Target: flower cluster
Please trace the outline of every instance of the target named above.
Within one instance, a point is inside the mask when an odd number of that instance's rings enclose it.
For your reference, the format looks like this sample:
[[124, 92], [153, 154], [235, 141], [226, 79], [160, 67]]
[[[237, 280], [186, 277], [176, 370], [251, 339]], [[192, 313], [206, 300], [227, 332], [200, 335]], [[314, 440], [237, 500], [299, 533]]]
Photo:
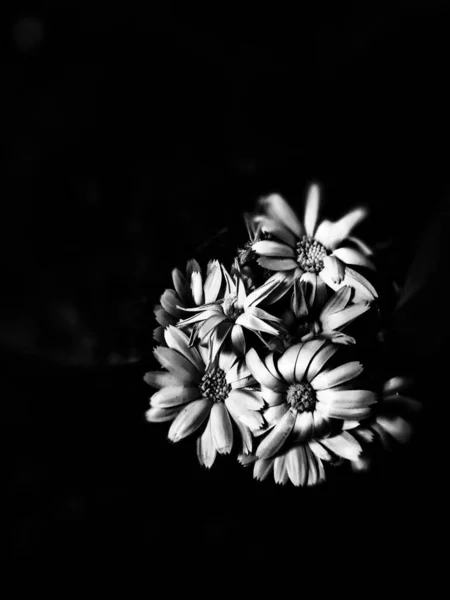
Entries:
[[147, 418], [149, 422], [170, 422], [168, 437], [172, 443], [194, 435], [199, 463], [210, 469], [218, 455], [234, 453], [240, 465], [252, 465], [254, 479], [262, 480], [272, 475], [276, 483], [312, 486], [326, 480], [326, 468], [348, 462], [355, 471], [368, 469], [376, 447], [389, 448], [392, 442], [406, 442], [412, 433], [412, 415], [421, 405], [410, 396], [411, 381], [404, 377], [383, 378], [365, 353], [368, 344], [379, 342], [379, 307], [374, 252], [353, 232], [367, 215], [366, 209], [357, 208], [336, 221], [319, 220], [319, 187], [313, 184], [308, 191], [303, 221], [280, 195], [273, 194], [259, 200], [253, 213], [244, 215], [250, 239], [239, 248], [229, 270], [217, 260], [211, 259], [204, 270], [195, 259], [189, 261], [184, 272], [174, 268], [172, 273], [173, 287], [163, 293], [154, 313], [158, 324], [153, 336], [158, 343], [153, 354], [163, 369], [146, 373], [145, 381], [156, 390], [151, 397]]

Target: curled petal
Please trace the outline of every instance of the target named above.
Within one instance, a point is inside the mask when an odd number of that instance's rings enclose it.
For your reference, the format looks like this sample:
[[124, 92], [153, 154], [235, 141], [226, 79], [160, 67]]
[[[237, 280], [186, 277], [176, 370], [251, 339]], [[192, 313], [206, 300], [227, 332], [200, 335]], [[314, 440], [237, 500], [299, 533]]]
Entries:
[[298, 237], [302, 236], [304, 232], [303, 227], [296, 214], [287, 202], [278, 194], [272, 194], [261, 199], [260, 204], [268, 217], [279, 222]]
[[168, 435], [169, 440], [173, 442], [177, 442], [195, 432], [202, 424], [210, 413], [211, 409], [212, 401], [205, 398], [203, 398], [187, 404], [177, 416], [173, 422], [169, 430]]
[[335, 248], [350, 235], [351, 231], [363, 220], [367, 217], [368, 213], [367, 209], [361, 207], [353, 210], [348, 213], [343, 217], [331, 225], [327, 241], [329, 249], [333, 249]]
[[241, 325], [235, 324], [231, 330], [231, 342], [234, 349], [237, 355], [241, 355], [245, 354], [246, 350], [246, 345], [243, 330]]
[[332, 295], [323, 308], [320, 314], [321, 319], [322, 319], [330, 315], [343, 310], [350, 303], [353, 292], [353, 289], [349, 286], [343, 286], [339, 289]]
[[300, 383], [304, 378], [307, 371], [313, 358], [326, 342], [325, 339], [318, 338], [304, 343], [300, 351], [295, 367], [295, 380]]
[[294, 247], [296, 242], [296, 236], [292, 232], [277, 221], [271, 219], [265, 216], [259, 215], [255, 217], [255, 219], [262, 231], [266, 233], [269, 233], [277, 237], [278, 239], [292, 247]]
[[223, 402], [218, 402], [213, 404], [210, 417], [212, 440], [217, 451], [221, 454], [229, 454], [231, 451], [233, 443], [233, 430], [228, 410]]
[[325, 346], [318, 351], [314, 356], [308, 368], [306, 376], [308, 381], [311, 381], [323, 368], [331, 357], [337, 352], [340, 347], [338, 345], [330, 343]]
[[246, 362], [250, 371], [256, 380], [262, 385], [274, 391], [283, 391], [286, 386], [271, 374], [253, 347], [246, 353]]
[[290, 434], [294, 426], [296, 415], [292, 410], [288, 410], [278, 422], [275, 426], [262, 441], [256, 451], [257, 458], [269, 458], [275, 454], [283, 445]]

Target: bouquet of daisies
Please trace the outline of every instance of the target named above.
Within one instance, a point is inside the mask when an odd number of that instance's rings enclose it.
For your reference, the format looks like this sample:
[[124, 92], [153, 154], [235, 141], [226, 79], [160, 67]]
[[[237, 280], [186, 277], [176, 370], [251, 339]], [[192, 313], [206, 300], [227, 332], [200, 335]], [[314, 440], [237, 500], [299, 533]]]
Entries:
[[412, 431], [411, 418], [421, 405], [411, 397], [411, 380], [403, 376], [386, 377], [371, 352], [383, 343], [373, 250], [353, 233], [368, 211], [358, 207], [336, 221], [319, 220], [319, 186], [311, 185], [307, 194], [303, 222], [283, 197], [275, 193], [258, 200], [253, 213], [244, 215], [249, 238], [238, 250], [231, 265], [224, 265], [213, 258], [203, 267], [194, 259], [188, 261], [185, 270], [173, 269], [173, 289], [165, 289], [155, 310], [156, 322], [154, 356], [162, 368], [145, 374], [145, 381], [155, 389], [146, 416], [151, 423], [169, 422], [168, 437], [172, 443], [194, 435], [199, 463], [210, 469], [219, 454], [232, 455], [242, 465], [252, 467], [253, 475], [259, 481], [273, 476], [275, 483], [313, 486], [324, 481], [328, 467], [349, 463], [354, 470], [367, 470], [378, 448], [390, 448], [393, 443], [408, 441]]

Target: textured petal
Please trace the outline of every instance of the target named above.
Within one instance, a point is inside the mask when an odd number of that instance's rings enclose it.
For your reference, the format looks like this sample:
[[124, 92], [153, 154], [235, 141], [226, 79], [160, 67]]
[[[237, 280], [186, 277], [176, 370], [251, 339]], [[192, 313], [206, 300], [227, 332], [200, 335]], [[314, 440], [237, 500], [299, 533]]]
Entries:
[[308, 444], [305, 448], [306, 459], [308, 463], [308, 473], [307, 486], [313, 486], [325, 481], [325, 471], [322, 462], [312, 451]]
[[272, 257], [291, 258], [295, 258], [296, 254], [293, 248], [283, 243], [267, 240], [263, 240], [265, 241], [260, 241], [253, 244], [252, 248], [254, 252], [261, 256]]
[[369, 302], [362, 302], [357, 304], [353, 304], [340, 311], [321, 318], [321, 322], [323, 330], [330, 331], [338, 329], [348, 324], [369, 310], [371, 305]]
[[326, 340], [318, 338], [307, 342], [303, 344], [303, 346], [300, 351], [295, 367], [295, 374], [294, 374], [296, 382], [300, 382], [304, 379], [306, 371], [307, 371], [314, 356], [326, 342]]
[[267, 217], [279, 222], [292, 232], [298, 237], [302, 236], [304, 232], [303, 227], [294, 211], [286, 201], [278, 194], [272, 194], [260, 200], [260, 204], [264, 210]]
[[340, 346], [335, 344], [329, 343], [319, 350], [314, 356], [308, 368], [306, 377], [309, 382], [320, 372], [331, 357], [339, 350]]
[[217, 451], [221, 454], [229, 454], [231, 451], [233, 443], [233, 431], [231, 421], [226, 407], [223, 402], [213, 403], [210, 419], [211, 425], [211, 432], [214, 445]]
[[319, 402], [328, 405], [334, 405], [344, 408], [360, 408], [369, 406], [375, 403], [377, 399], [376, 393], [369, 390], [339, 390], [328, 389], [317, 391], [316, 395]]
[[285, 392], [276, 392], [268, 388], [261, 386], [261, 396], [264, 402], [269, 406], [275, 406], [285, 402]]
[[172, 269], [172, 279], [176, 293], [177, 293], [182, 303], [189, 303], [190, 301], [189, 287], [185, 277], [182, 272], [177, 268]]
[[279, 330], [268, 324], [264, 321], [252, 314], [253, 307], [249, 307], [246, 312], [242, 313], [237, 319], [235, 323], [252, 331], [264, 332], [273, 335], [279, 335]]
[[263, 413], [264, 418], [269, 426], [267, 427], [272, 427], [277, 424], [284, 415], [289, 409], [289, 404], [283, 400], [283, 401], [275, 405], [273, 405], [266, 409]]
[[358, 250], [352, 248], [346, 247], [337, 248], [333, 251], [333, 255], [337, 257], [345, 263], [345, 264], [361, 266], [372, 269], [376, 269], [374, 263], [364, 254]]
[[334, 223], [332, 225], [329, 232], [327, 243], [329, 248], [334, 249], [349, 236], [351, 232], [361, 221], [367, 217], [368, 211], [364, 208], [356, 208]]
[[262, 267], [269, 270], [274, 271], [287, 271], [298, 268], [298, 263], [292, 258], [275, 258], [271, 257], [261, 256], [258, 260], [258, 264]]
[[290, 246], [294, 248], [296, 241], [296, 236], [287, 228], [277, 221], [276, 221], [264, 216], [260, 215], [255, 218], [261, 228], [265, 233], [269, 233], [273, 235]]
[[362, 450], [362, 449], [358, 441], [348, 432], [344, 432], [339, 435], [329, 438], [322, 439], [321, 443], [338, 456], [348, 460], [357, 460]]
[[178, 386], [183, 381], [178, 378], [176, 374], [165, 371], [150, 371], [145, 374], [143, 379], [147, 384], [151, 386], [159, 389], [168, 386]]
[[158, 305], [154, 309], [154, 314], [157, 322], [163, 327], [165, 327], [169, 325], [176, 324], [178, 318], [173, 315], [168, 313], [162, 306]]
[[314, 424], [313, 413], [309, 412], [304, 412], [297, 415], [295, 423], [292, 433], [293, 441], [298, 442], [303, 442], [312, 439], [314, 435]]
[[205, 281], [204, 288], [204, 293], [205, 303], [215, 302], [219, 294], [222, 282], [222, 271], [220, 263], [216, 260], [208, 262], [208, 274]]
[[288, 482], [289, 476], [287, 471], [286, 456], [282, 455], [276, 457], [274, 461], [274, 479], [275, 483], [279, 484], [284, 485]]
[[177, 416], [173, 422], [169, 430], [168, 435], [169, 440], [173, 442], [177, 442], [195, 432], [202, 424], [210, 413], [213, 404], [211, 400], [204, 398], [188, 403]]
[[246, 350], [246, 345], [243, 330], [241, 325], [236, 324], [232, 327], [231, 332], [231, 341], [233, 349], [235, 350], [237, 355], [241, 355], [245, 354]]
[[160, 302], [163, 309], [175, 317], [180, 318], [184, 315], [183, 310], [178, 307], [180, 303], [180, 299], [174, 290], [170, 289], [166, 289], [160, 298]]
[[199, 461], [201, 465], [207, 468], [211, 468], [216, 458], [217, 452], [212, 439], [210, 418], [203, 433], [197, 440], [197, 456]]
[[162, 366], [177, 376], [180, 381], [187, 382], [199, 382], [201, 375], [194, 365], [178, 352], [169, 348], [159, 346], [153, 352], [154, 356]]
[[169, 348], [175, 350], [184, 356], [199, 372], [203, 374], [205, 366], [196, 348], [189, 348], [189, 338], [183, 331], [173, 326], [168, 326], [165, 331], [165, 340]]
[[304, 223], [306, 235], [313, 236], [316, 227], [318, 216], [320, 196], [319, 195], [319, 188], [315, 183], [309, 187], [306, 203], [304, 219]]
[[325, 390], [336, 386], [351, 380], [361, 374], [363, 370], [363, 364], [357, 361], [353, 361], [341, 365], [333, 369], [319, 373], [311, 382], [312, 387], [316, 390]]
[[253, 347], [246, 353], [246, 362], [250, 371], [256, 380], [262, 385], [274, 391], [283, 391], [286, 386], [271, 374]]
[[343, 286], [335, 292], [333, 294], [329, 299], [323, 308], [320, 315], [321, 319], [340, 311], [347, 307], [351, 300], [353, 293], [353, 289], [349, 286]]
[[283, 445], [290, 434], [294, 426], [296, 415], [292, 410], [288, 410], [278, 422], [275, 426], [261, 442], [256, 451], [257, 458], [268, 458], [274, 455]]
[[203, 281], [201, 273], [197, 271], [194, 271], [191, 276], [191, 291], [194, 301], [194, 303], [198, 306], [202, 305], [204, 302]]
[[264, 407], [264, 401], [261, 395], [250, 390], [240, 390], [236, 389], [231, 391], [226, 401], [227, 403], [232, 401], [234, 413], [234, 408], [238, 409], [237, 414], [239, 413], [239, 408], [257, 411]]
[[150, 399], [151, 405], [153, 407], [169, 408], [175, 406], [184, 404], [201, 398], [201, 393], [197, 387], [175, 386], [177, 387], [164, 387], [152, 395]]
[[308, 477], [308, 458], [303, 444], [292, 448], [286, 453], [286, 466], [289, 478], [295, 486], [303, 486], [306, 484]]
[[271, 304], [277, 301], [285, 295], [292, 287], [294, 280], [292, 273], [283, 272], [279, 272], [273, 274], [266, 282], [254, 290], [247, 298], [244, 308], [264, 302], [267, 304]]
[[170, 421], [174, 419], [184, 407], [180, 406], [171, 408], [151, 407], [145, 414], [147, 421], [155, 423], [162, 422]]
[[258, 459], [254, 465], [253, 475], [254, 479], [262, 481], [267, 478], [270, 474], [273, 468], [274, 460], [272, 459]]

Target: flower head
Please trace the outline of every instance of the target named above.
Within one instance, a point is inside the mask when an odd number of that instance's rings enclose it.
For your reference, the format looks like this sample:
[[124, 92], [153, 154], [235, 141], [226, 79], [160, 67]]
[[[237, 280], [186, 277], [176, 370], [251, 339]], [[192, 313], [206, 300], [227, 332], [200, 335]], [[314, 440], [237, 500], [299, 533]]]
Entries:
[[161, 346], [155, 349], [154, 356], [165, 370], [148, 372], [145, 376], [145, 382], [159, 390], [150, 397], [150, 408], [146, 414], [148, 420], [152, 422], [173, 421], [168, 432], [169, 441], [176, 442], [188, 436], [201, 432], [197, 440], [197, 452], [200, 463], [207, 467], [212, 466], [217, 454], [230, 454], [236, 436], [233, 431], [233, 422], [240, 435], [244, 454], [251, 451], [252, 441], [249, 428], [257, 430], [264, 423], [260, 412], [263, 402], [260, 394], [249, 387], [254, 381], [247, 367], [232, 354], [222, 352], [214, 363], [209, 362], [204, 348], [189, 346], [189, 339], [186, 334], [175, 327], [169, 325], [165, 331], [165, 340], [168, 347]]
[[368, 214], [364, 208], [355, 209], [334, 223], [324, 219], [317, 227], [319, 208], [319, 189], [317, 185], [312, 185], [309, 190], [303, 224], [298, 218], [296, 214], [286, 201], [279, 194], [272, 194], [259, 200], [260, 212], [253, 217], [259, 223], [262, 232], [270, 238], [257, 241], [252, 245], [252, 250], [259, 256], [258, 263], [270, 271], [285, 273], [285, 278], [293, 283], [308, 274], [317, 279], [317, 285], [322, 287], [326, 285], [335, 290], [345, 285], [352, 286], [360, 299], [372, 300], [377, 297], [377, 292], [368, 280], [348, 265], [353, 265], [374, 268], [370, 258], [371, 251], [360, 239], [350, 236], [351, 232]]
[[194, 315], [179, 322], [178, 327], [194, 326], [193, 333], [191, 337], [191, 344], [198, 339], [203, 344], [208, 343], [210, 352], [210, 360], [214, 360], [228, 337], [230, 339], [232, 350], [242, 357], [246, 350], [246, 343], [244, 331], [250, 331], [254, 333], [261, 339], [263, 333], [278, 336], [283, 328], [283, 324], [281, 319], [270, 314], [257, 306], [261, 299], [260, 291], [247, 294], [244, 280], [236, 261], [232, 276], [230, 276], [224, 267], [217, 262], [212, 269], [221, 270], [227, 282], [224, 292], [211, 302], [195, 308], [189, 309]]
[[[317, 339], [302, 343], [298, 343], [286, 350], [277, 360], [272, 352], [263, 359], [252, 349], [246, 355], [247, 367], [261, 386], [261, 393], [266, 405], [263, 415], [266, 421], [264, 436], [254, 454], [254, 476], [258, 479], [264, 478], [274, 469], [275, 482], [284, 483], [289, 479], [296, 485], [312, 485], [324, 479], [323, 461], [336, 459], [340, 457], [357, 459], [363, 448], [349, 430], [371, 415], [372, 406], [376, 401], [376, 394], [372, 390], [361, 388], [360, 376], [363, 371], [363, 365], [357, 361], [342, 362], [338, 360], [343, 346], [330, 343], [323, 339]], [[334, 362], [334, 367], [327, 366]]]

